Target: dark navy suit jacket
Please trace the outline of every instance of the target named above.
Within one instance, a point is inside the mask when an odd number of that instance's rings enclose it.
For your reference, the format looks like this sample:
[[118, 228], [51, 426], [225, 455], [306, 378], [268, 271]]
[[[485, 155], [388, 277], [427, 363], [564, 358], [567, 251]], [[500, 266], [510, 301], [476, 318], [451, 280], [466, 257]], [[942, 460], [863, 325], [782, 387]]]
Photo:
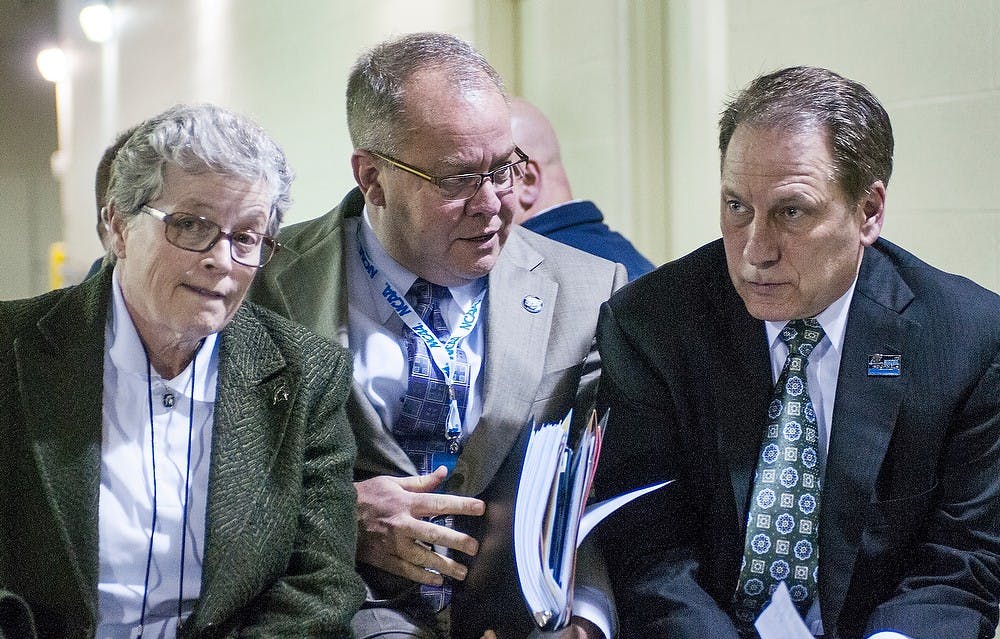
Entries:
[[630, 242], [620, 234], [610, 229], [603, 221], [602, 213], [592, 201], [573, 201], [553, 207], [524, 222], [522, 226], [549, 238], [589, 253], [625, 265], [630, 281], [654, 269], [653, 264], [638, 252]]
[[[1000, 297], [963, 278], [943, 273], [881, 239], [865, 251], [848, 318], [832, 422], [820, 515], [820, 604], [826, 638], [867, 636], [875, 630], [894, 629], [916, 639], [937, 637], [992, 638], [997, 621], [1000, 570]], [[675, 483], [625, 508], [599, 528], [615, 588], [624, 637], [736, 638], [729, 612], [742, 557], [748, 498], [772, 385], [765, 323], [750, 316], [730, 280], [720, 239], [631, 283], [603, 306], [598, 335], [603, 367], [599, 402], [612, 407], [595, 490], [599, 499], [660, 478], [675, 478]], [[869, 376], [868, 360], [875, 353], [901, 356], [900, 376]]]

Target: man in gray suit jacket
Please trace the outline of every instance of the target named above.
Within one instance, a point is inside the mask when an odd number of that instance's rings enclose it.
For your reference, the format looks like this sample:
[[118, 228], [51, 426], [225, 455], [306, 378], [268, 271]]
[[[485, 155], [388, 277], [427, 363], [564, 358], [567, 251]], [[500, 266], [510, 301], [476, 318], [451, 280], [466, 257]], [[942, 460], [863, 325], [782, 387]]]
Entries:
[[[369, 606], [355, 617], [355, 632], [361, 637], [393, 631], [412, 636], [439, 636], [448, 632], [447, 595], [432, 601], [444, 580], [463, 579], [467, 569], [450, 550], [474, 556], [481, 540], [428, 519], [483, 515], [485, 503], [476, 497], [486, 492], [529, 418], [553, 422], [573, 409], [583, 417], [591, 406], [600, 368], [594, 340], [599, 304], [627, 280], [624, 268], [512, 226], [513, 186], [527, 159], [512, 140], [508, 107], [498, 74], [468, 43], [443, 34], [412, 34], [365, 52], [352, 71], [347, 92], [348, 123], [355, 149], [350, 160], [358, 187], [335, 209], [321, 218], [285, 229], [279, 238], [285, 247], [258, 280], [253, 298], [354, 351], [355, 384], [348, 412], [360, 447], [355, 479], [359, 501], [359, 562], [369, 584]], [[468, 374], [468, 395], [457, 422], [444, 414], [418, 445], [437, 446], [434, 458], [403, 444], [400, 423], [410, 391], [411, 330], [404, 323], [414, 316], [402, 295], [420, 280], [448, 290], [439, 308], [452, 334], [468, 333], [460, 344]]]

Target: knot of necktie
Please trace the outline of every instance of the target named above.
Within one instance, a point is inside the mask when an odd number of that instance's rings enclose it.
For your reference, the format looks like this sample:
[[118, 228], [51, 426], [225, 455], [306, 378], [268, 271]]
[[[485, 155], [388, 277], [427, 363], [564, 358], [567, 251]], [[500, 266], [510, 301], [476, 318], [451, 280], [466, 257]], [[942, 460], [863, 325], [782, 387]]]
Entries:
[[815, 318], [806, 319], [798, 319], [789, 321], [779, 334], [779, 338], [788, 345], [790, 353], [807, 359], [817, 344], [821, 341], [826, 333]]
[[417, 278], [405, 296], [407, 300], [424, 323], [428, 325], [438, 338], [443, 338], [447, 332], [447, 326], [441, 313], [441, 306], [443, 302], [451, 297], [450, 290], [446, 287], [432, 283], [422, 278]]

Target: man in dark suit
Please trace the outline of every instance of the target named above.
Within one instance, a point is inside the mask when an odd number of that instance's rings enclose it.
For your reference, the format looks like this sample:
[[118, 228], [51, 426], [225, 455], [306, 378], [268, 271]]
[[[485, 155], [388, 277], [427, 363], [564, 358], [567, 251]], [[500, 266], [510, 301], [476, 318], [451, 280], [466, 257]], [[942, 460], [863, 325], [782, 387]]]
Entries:
[[[623, 268], [512, 225], [514, 185], [528, 159], [514, 144], [506, 98], [497, 72], [469, 44], [446, 34], [416, 33], [381, 44], [360, 56], [347, 83], [347, 116], [354, 149], [351, 159], [357, 188], [326, 216], [286, 228], [279, 238], [285, 248], [263, 272], [252, 298], [354, 351], [354, 389], [347, 409], [360, 448], [355, 473], [359, 507], [358, 564], [369, 585], [369, 604], [354, 618], [356, 636], [447, 636], [449, 631], [479, 636], [485, 628], [458, 628], [466, 619], [451, 619], [447, 579], [462, 580], [468, 572], [454, 551], [475, 556], [482, 540], [446, 524], [451, 516], [483, 516], [486, 494], [529, 420], [555, 421], [571, 410], [585, 418], [593, 402], [600, 365], [594, 341], [599, 307], [627, 279]], [[432, 331], [443, 341], [461, 336], [453, 358], [417, 335]], [[417, 289], [433, 291], [434, 302], [422, 305], [433, 320], [423, 320]], [[493, 592], [489, 597], [520, 602], [520, 592]], [[459, 376], [449, 380], [437, 357]], [[576, 622], [594, 633], [597, 627], [579, 618]], [[414, 395], [417, 385], [436, 390]], [[433, 325], [443, 319], [445, 334]]]
[[515, 208], [514, 222], [549, 238], [624, 265], [631, 281], [652, 270], [654, 266], [624, 236], [610, 229], [604, 221], [603, 214], [592, 201], [573, 199], [572, 189], [562, 161], [559, 141], [551, 124], [539, 109], [523, 98], [512, 98], [511, 103], [511, 124], [515, 141], [530, 157], [523, 177], [515, 186]]
[[754, 622], [775, 589], [787, 588], [810, 633], [825, 637], [994, 637], [1000, 578], [1000, 297], [963, 278], [942, 273], [880, 237], [894, 142], [887, 113], [865, 87], [822, 68], [787, 68], [756, 79], [727, 106], [720, 123], [722, 238], [664, 266], [615, 296], [603, 309], [598, 335], [604, 370], [599, 401], [612, 407], [597, 485], [598, 498], [665, 477], [677, 480], [641, 506], [627, 508], [602, 530], [625, 637], [755, 637]]

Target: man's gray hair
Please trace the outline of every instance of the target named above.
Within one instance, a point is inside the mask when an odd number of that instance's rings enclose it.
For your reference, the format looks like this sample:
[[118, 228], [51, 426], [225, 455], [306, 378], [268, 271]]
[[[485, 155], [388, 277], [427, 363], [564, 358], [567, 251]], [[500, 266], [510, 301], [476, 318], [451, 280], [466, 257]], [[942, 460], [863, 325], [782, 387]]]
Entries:
[[506, 99], [502, 78], [489, 62], [466, 41], [448, 34], [426, 32], [409, 34], [380, 44], [362, 54], [353, 67], [349, 77], [346, 95], [348, 129], [355, 149], [374, 150], [392, 155], [398, 154], [406, 139], [406, 117], [405, 90], [407, 82], [414, 73], [428, 68], [446, 73], [450, 83], [459, 89], [495, 88]]
[[719, 148], [723, 162], [732, 136], [739, 124], [762, 129], [784, 129], [790, 132], [804, 132], [817, 127], [829, 135], [836, 179], [851, 202], [858, 202], [874, 182], [880, 180], [887, 186], [892, 172], [894, 141], [889, 116], [878, 100], [863, 85], [823, 68], [801, 66], [785, 68], [755, 79], [726, 105], [720, 120]]
[[291, 203], [290, 188], [294, 177], [283, 151], [258, 124], [243, 116], [215, 105], [177, 105], [139, 124], [114, 158], [108, 190], [108, 203], [114, 205], [118, 214], [130, 218], [138, 215], [142, 206], [157, 198], [162, 191], [165, 166], [171, 164], [190, 174], [212, 172], [254, 183], [262, 180], [272, 191], [268, 232], [274, 235]]

